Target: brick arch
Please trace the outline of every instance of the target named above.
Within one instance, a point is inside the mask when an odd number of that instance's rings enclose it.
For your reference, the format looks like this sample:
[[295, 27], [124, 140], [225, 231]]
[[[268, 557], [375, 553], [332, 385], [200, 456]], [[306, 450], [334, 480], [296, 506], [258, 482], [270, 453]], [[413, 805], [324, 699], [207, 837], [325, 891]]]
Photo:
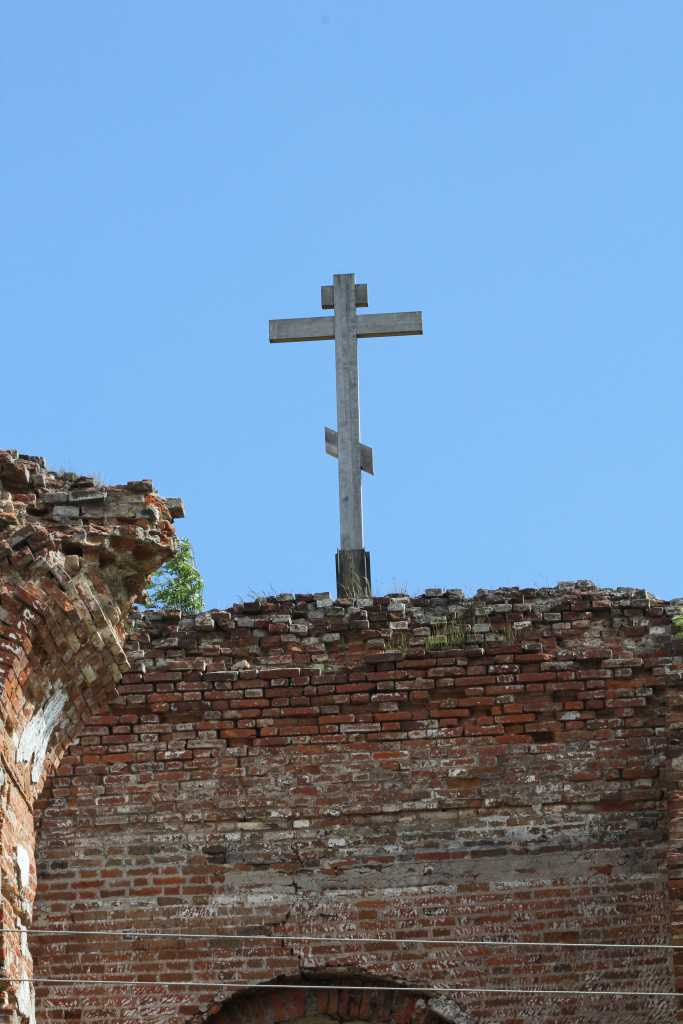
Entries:
[[149, 574], [174, 552], [172, 514], [180, 511], [157, 498], [148, 480], [107, 488], [89, 477], [50, 473], [41, 459], [0, 451], [0, 718], [10, 748], [1, 750], [5, 773], [14, 776], [27, 801], [32, 802], [85, 717], [113, 694], [115, 684], [129, 665], [123, 646], [126, 615]]
[[277, 979], [278, 984], [305, 985], [310, 988], [273, 989], [255, 988], [232, 996], [218, 1008], [212, 1008], [204, 1019], [205, 1024], [445, 1024], [471, 1024], [472, 1018], [449, 996], [437, 997], [411, 989], [397, 990], [394, 982], [382, 981], [371, 977], [355, 975], [329, 977], [306, 974]]
[[[3, 928], [0, 959], [6, 974], [31, 979], [31, 964], [26, 931], [30, 919], [36, 884], [34, 862], [36, 799], [85, 719], [110, 698], [129, 662], [123, 647], [127, 614], [149, 575], [174, 552], [173, 514], [181, 514], [181, 504], [161, 501], [148, 481], [135, 481], [124, 486], [106, 487], [90, 477], [48, 471], [42, 459], [0, 450], [0, 869], [3, 879], [0, 924]], [[9, 988], [3, 1020], [21, 1021], [33, 1019], [30, 980]]]
[[7, 753], [8, 767], [28, 802], [33, 803], [85, 717], [112, 696], [116, 684], [128, 664], [121, 643], [120, 615], [112, 615], [112, 608], [99, 598], [101, 579], [93, 570], [66, 577], [59, 570], [34, 559], [33, 571], [21, 580], [6, 576], [0, 587], [0, 603], [8, 633], [0, 641], [5, 688], [0, 703], [0, 718], [10, 743]]

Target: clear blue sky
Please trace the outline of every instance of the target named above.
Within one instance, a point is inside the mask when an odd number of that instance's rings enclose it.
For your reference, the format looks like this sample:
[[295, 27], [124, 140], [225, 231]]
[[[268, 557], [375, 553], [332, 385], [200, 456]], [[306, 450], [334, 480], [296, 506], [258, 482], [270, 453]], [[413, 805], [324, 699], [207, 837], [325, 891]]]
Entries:
[[96, 473], [111, 483], [151, 476], [161, 494], [183, 496], [188, 516], [178, 526], [194, 543], [210, 606], [225, 606], [253, 592], [332, 590], [338, 533], [335, 461], [323, 454], [323, 427], [335, 425], [333, 344], [268, 346], [268, 318], [319, 314], [319, 288], [335, 272], [353, 272], [369, 285], [370, 312], [422, 309], [425, 336], [360, 342], [363, 440], [374, 447], [376, 477], [364, 480], [366, 545], [372, 551], [375, 592], [436, 586], [542, 585], [587, 576], [602, 585], [641, 585], [666, 598], [682, 593], [681, 240], [683, 6], [678, 2], [439, 2], [304, 0], [293, 2], [74, 2], [7, 5], [2, 14], [2, 333], [1, 446], [44, 455], [52, 466]]

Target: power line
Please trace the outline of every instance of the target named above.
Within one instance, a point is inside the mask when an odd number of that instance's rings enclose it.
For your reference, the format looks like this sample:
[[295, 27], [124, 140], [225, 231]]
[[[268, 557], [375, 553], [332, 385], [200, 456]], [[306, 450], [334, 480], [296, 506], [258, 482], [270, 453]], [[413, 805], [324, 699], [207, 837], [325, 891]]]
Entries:
[[202, 982], [192, 981], [164, 981], [79, 978], [57, 978], [41, 977], [31, 978], [4, 977], [5, 982], [32, 982], [38, 984], [99, 985], [126, 987], [151, 986], [194, 988], [210, 988], [221, 987], [251, 989], [255, 992], [261, 989], [282, 989], [311, 990], [332, 989], [350, 991], [381, 991], [437, 995], [473, 993], [478, 994], [505, 994], [555, 996], [589, 996], [669, 998], [683, 998], [683, 992], [666, 991], [616, 990], [573, 990], [538, 988], [478, 987], [434, 987], [371, 985], [338, 985], [330, 982], [318, 984], [240, 982], [220, 980]]
[[97, 936], [137, 938], [166, 938], [188, 940], [274, 942], [352, 943], [357, 945], [394, 943], [404, 945], [459, 946], [475, 945], [480, 946], [507, 946], [623, 949], [646, 950], [650, 949], [667, 951], [683, 949], [683, 944], [671, 944], [580, 942], [533, 940], [480, 939], [472, 938], [465, 939], [394, 937], [324, 936], [240, 934], [218, 933], [148, 931], [133, 929], [110, 930], [94, 929], [81, 930], [37, 928], [1, 928], [0, 932], [7, 934], [18, 934], [23, 933], [54, 936]]

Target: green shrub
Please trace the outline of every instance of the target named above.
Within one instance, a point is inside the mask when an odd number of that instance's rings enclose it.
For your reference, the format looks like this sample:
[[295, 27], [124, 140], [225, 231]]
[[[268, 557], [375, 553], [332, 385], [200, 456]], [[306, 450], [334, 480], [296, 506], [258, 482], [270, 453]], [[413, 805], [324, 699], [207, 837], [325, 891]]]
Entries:
[[157, 609], [175, 609], [188, 613], [202, 612], [204, 584], [200, 573], [196, 565], [192, 548], [189, 540], [186, 538], [181, 540], [177, 551], [173, 558], [168, 562], [154, 575], [147, 591], [146, 607]]

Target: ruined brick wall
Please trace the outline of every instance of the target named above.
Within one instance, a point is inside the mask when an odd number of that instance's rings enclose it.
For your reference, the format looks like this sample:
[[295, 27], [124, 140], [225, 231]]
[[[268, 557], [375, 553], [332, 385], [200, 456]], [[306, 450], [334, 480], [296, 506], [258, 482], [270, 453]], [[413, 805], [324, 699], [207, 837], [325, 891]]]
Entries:
[[[176, 612], [136, 619], [126, 647], [131, 665], [108, 708], [88, 717], [42, 798], [36, 927], [99, 930], [99, 936], [50, 936], [37, 948], [38, 975], [171, 982], [142, 989], [71, 984], [38, 985], [40, 1022], [263, 1022], [317, 1019], [415, 1021], [440, 1017], [462, 1024], [550, 1024], [559, 1020], [667, 1024], [677, 1019], [678, 1003], [665, 998], [620, 998], [464, 993], [443, 1001], [374, 991], [376, 985], [670, 990], [676, 982], [670, 951], [420, 944], [426, 938], [668, 943], [681, 857], [666, 841], [679, 804], [669, 765], [677, 750], [679, 661], [671, 641], [671, 607], [642, 591], [598, 589], [587, 583], [542, 590], [481, 592], [469, 601], [457, 591], [350, 603], [319, 596], [274, 599], [181, 620]], [[325, 985], [319, 992], [267, 990], [231, 999], [237, 988], [279, 979]], [[121, 929], [192, 932], [194, 939], [120, 937]], [[214, 942], [200, 936], [236, 933], [284, 938]], [[350, 993], [338, 987], [355, 980], [374, 992]]]
[[132, 482], [124, 487], [104, 487], [89, 477], [50, 472], [41, 459], [0, 450], [0, 921], [2, 928], [0, 951], [0, 1020], [14, 1023], [33, 1020], [32, 968], [29, 935], [36, 879], [34, 860], [34, 803], [67, 745], [78, 735], [82, 722], [113, 695], [116, 683], [130, 667], [123, 647], [127, 615], [149, 572], [157, 568], [175, 549], [171, 517], [182, 513], [179, 502], [165, 503], [155, 495], [149, 481]]

